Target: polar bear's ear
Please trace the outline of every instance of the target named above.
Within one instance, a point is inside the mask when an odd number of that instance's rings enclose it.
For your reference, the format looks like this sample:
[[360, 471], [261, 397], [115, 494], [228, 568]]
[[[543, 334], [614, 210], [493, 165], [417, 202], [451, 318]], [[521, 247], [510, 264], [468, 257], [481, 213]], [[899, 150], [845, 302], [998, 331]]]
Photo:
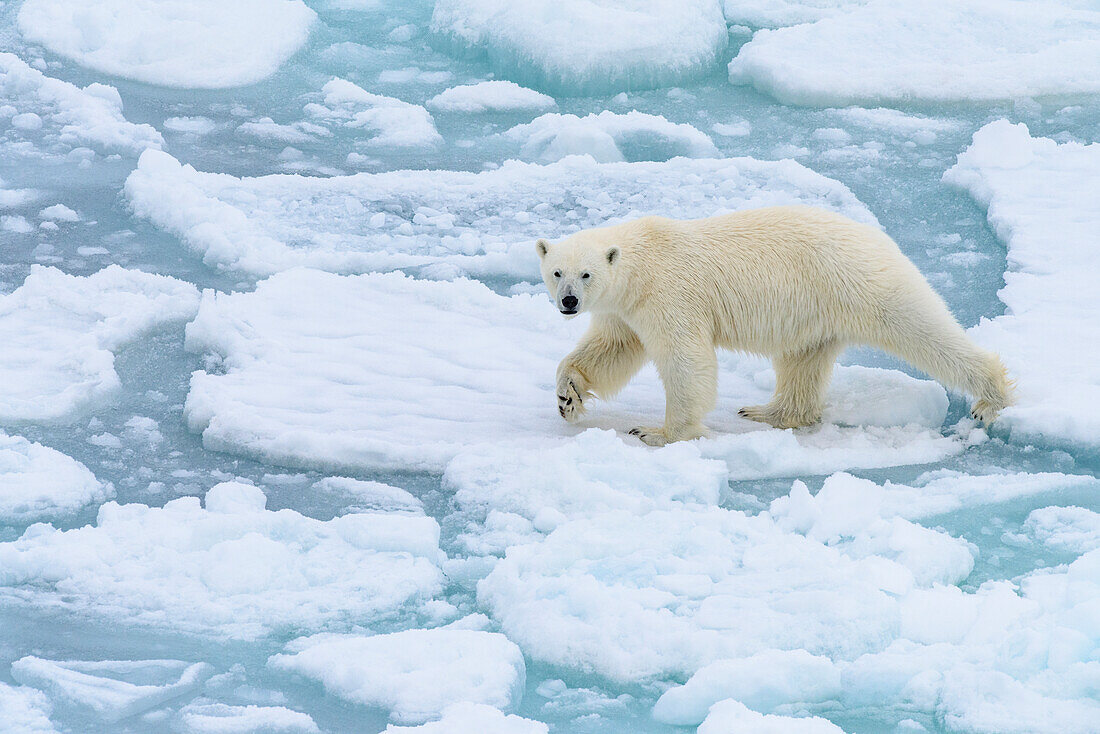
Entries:
[[607, 251], [605, 255], [607, 260], [608, 264], [614, 264], [619, 257], [621, 253], [620, 248], [616, 246], [611, 246]]
[[549, 241], [540, 238], [536, 242], [536, 250], [540, 258], [543, 258], [548, 252], [550, 245]]

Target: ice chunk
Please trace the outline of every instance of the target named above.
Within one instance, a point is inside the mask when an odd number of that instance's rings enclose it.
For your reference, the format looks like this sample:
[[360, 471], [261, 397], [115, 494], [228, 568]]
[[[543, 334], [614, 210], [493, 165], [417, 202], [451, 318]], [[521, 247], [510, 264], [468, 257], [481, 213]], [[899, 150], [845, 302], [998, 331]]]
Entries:
[[387, 709], [392, 720], [401, 723], [420, 723], [439, 716], [451, 705], [461, 702], [472, 702], [506, 710], [519, 702], [525, 683], [525, 665], [520, 649], [502, 634], [470, 630], [442, 629], [417, 629], [370, 637], [350, 635], [323, 635], [299, 639], [288, 645], [288, 654], [273, 656], [268, 663], [274, 668], [293, 671], [320, 681], [329, 693], [354, 702]]
[[831, 17], [860, 7], [870, 0], [723, 0], [723, 9], [727, 21], [732, 24], [743, 24], [754, 27], [775, 28], [813, 22], [826, 17]]
[[393, 725], [387, 727], [385, 734], [548, 734], [549, 729], [546, 724], [514, 715], [506, 715], [497, 709], [483, 704], [465, 702], [453, 704], [445, 709], [441, 719], [412, 727]]
[[40, 600], [87, 613], [108, 614], [113, 621], [249, 639], [277, 630], [316, 629], [367, 619], [382, 621], [402, 610], [414, 609], [441, 588], [439, 529], [434, 519], [403, 514], [350, 514], [323, 523], [289, 510], [266, 511], [259, 491], [240, 484], [223, 484], [209, 491], [205, 510], [193, 496], [172, 500], [162, 508], [110, 502], [100, 508], [97, 524], [66, 531], [34, 525], [20, 539], [0, 545], [0, 584]]
[[19, 734], [57, 734], [59, 730], [54, 727], [49, 717], [52, 712], [52, 706], [45, 694], [32, 688], [12, 686], [6, 683], [0, 682], [0, 710], [3, 714], [3, 723], [7, 730]]
[[729, 65], [730, 81], [750, 85], [787, 103], [819, 106], [934, 100], [992, 100], [1044, 95], [1094, 93], [1100, 91], [1100, 13], [1094, 7], [1076, 8], [1057, 0], [1026, 2], [1018, 0], [876, 0], [858, 9], [813, 23], [756, 33]]
[[180, 710], [180, 719], [184, 732], [196, 734], [252, 734], [256, 732], [275, 734], [318, 734], [320, 730], [310, 715], [281, 706], [235, 705], [208, 702], [200, 700], [189, 704]]
[[1100, 202], [1095, 191], [1095, 172], [1100, 169], [1100, 144], [1057, 143], [1047, 138], [1032, 138], [1026, 126], [1001, 120], [989, 124], [975, 133], [971, 146], [959, 156], [957, 164], [944, 174], [944, 180], [967, 190], [987, 211], [989, 222], [1007, 246], [1008, 270], [1000, 297], [1007, 307], [1005, 315], [984, 321], [970, 331], [976, 341], [1000, 353], [1017, 383], [1017, 404], [1004, 411], [1001, 419], [1016, 436], [1077, 443], [1095, 447], [1100, 444], [1100, 362], [1092, 345], [1100, 343], [1100, 292], [1095, 288], [1094, 275], [1100, 271], [1100, 250], [1094, 245], [1100, 226]]
[[198, 303], [198, 290], [183, 281], [112, 265], [90, 276], [76, 277], [52, 268], [33, 266], [23, 285], [8, 295], [0, 295], [0, 341], [5, 347], [0, 353], [0, 420], [40, 421], [69, 418], [119, 389], [119, 378], [114, 369], [114, 351], [156, 326], [193, 317]]
[[358, 510], [371, 510], [389, 512], [409, 512], [415, 514], [423, 514], [423, 506], [420, 500], [406, 490], [374, 481], [367, 481], [344, 477], [327, 477], [313, 484], [313, 489], [320, 492], [340, 494], [353, 499]]
[[713, 706], [705, 721], [698, 727], [697, 734], [739, 734], [750, 731], [754, 734], [845, 734], [841, 728], [821, 717], [798, 717], [771, 715], [764, 715], [751, 710], [736, 700], [728, 699]]
[[710, 73], [728, 46], [726, 24], [717, 0], [606, 0], [597, 3], [590, 0], [438, 0], [431, 21], [431, 29], [455, 45], [485, 52], [496, 74], [533, 86], [574, 95], [669, 86]]
[[72, 222], [80, 221], [79, 215], [72, 209], [62, 204], [57, 204], [44, 208], [39, 213], [39, 218], [57, 221]]
[[[195, 371], [184, 412], [191, 430], [202, 432], [205, 447], [240, 452], [272, 462], [338, 472], [378, 468], [441, 471], [458, 452], [475, 445], [496, 455], [494, 447], [510, 442], [572, 435], [589, 426], [625, 428], [652, 420], [663, 404], [663, 391], [655, 371], [646, 369], [617, 400], [595, 408], [579, 427], [564, 423], [553, 408], [553, 382], [557, 361], [571, 349], [583, 325], [562, 320], [542, 295], [499, 296], [477, 281], [418, 281], [397, 273], [341, 276], [310, 270], [289, 270], [260, 283], [254, 293], [240, 294], [205, 293], [197, 318], [187, 328], [187, 348], [219, 356], [224, 372]], [[857, 369], [854, 381], [841, 377], [830, 401], [841, 419], [845, 404], [858, 405], [843, 390], [860, 390], [867, 403], [848, 412], [858, 420], [876, 416], [872, 406], [884, 406], [879, 418], [897, 419], [901, 426], [822, 430], [825, 439], [772, 430], [736, 417], [736, 408], [748, 401], [764, 402], [770, 390], [753, 381], [767, 363], [726, 353], [721, 360], [720, 400], [729, 405], [709, 418], [718, 438], [699, 444], [704, 456], [723, 458], [745, 474], [774, 475], [796, 466], [836, 471], [850, 466], [929, 461], [962, 450], [962, 442], [931, 433], [926, 425], [942, 423], [945, 400], [941, 386], [883, 370]], [[763, 453], [768, 466], [744, 449], [745, 442]], [[787, 453], [771, 455], [778, 446]]]
[[12, 676], [18, 683], [45, 691], [54, 703], [78, 708], [109, 724], [148, 710], [193, 691], [212, 675], [213, 669], [207, 663], [189, 663], [177, 660], [94, 661], [54, 661], [28, 656], [12, 662]]
[[174, 117], [166, 118], [163, 124], [164, 128], [175, 132], [199, 136], [208, 134], [217, 129], [217, 124], [213, 119], [203, 116], [189, 116], [185, 117]]
[[365, 129], [373, 133], [369, 145], [382, 148], [399, 147], [433, 147], [442, 141], [429, 112], [423, 107], [391, 97], [373, 94], [346, 80], [334, 78], [323, 86], [324, 104], [311, 103], [304, 109], [310, 116], [321, 121], [332, 121], [347, 127]]
[[817, 703], [840, 697], [841, 690], [841, 672], [830, 659], [811, 655], [803, 650], [770, 650], [745, 658], [722, 660], [708, 665], [696, 672], [686, 684], [666, 691], [659, 699], [653, 709], [653, 718], [660, 722], [681, 726], [694, 726], [702, 723], [713, 705], [727, 699], [735, 699], [755, 711], [772, 712], [783, 704]]
[[217, 0], [192, 0], [184, 3], [153, 0], [99, 0], [91, 6], [80, 0], [27, 0], [19, 10], [18, 23], [24, 37], [95, 71], [164, 86], [191, 88], [223, 88], [255, 83], [267, 77], [305, 43], [316, 16], [301, 0], [238, 0], [228, 3]]
[[43, 119], [43, 129], [34, 132], [33, 137], [40, 147], [53, 152], [65, 152], [80, 146], [91, 146], [104, 153], [118, 153], [137, 154], [147, 148], [159, 149], [164, 141], [159, 132], [149, 125], [129, 123], [123, 116], [121, 98], [113, 87], [95, 83], [82, 88], [61, 80], [50, 77], [31, 67], [12, 53], [0, 53], [0, 99], [26, 113], [33, 112]]
[[548, 113], [529, 123], [513, 127], [504, 133], [505, 137], [522, 144], [522, 156], [544, 162], [553, 162], [570, 155], [587, 154], [602, 163], [626, 160], [662, 160], [679, 156], [699, 158], [721, 157], [718, 150], [708, 136], [690, 125], [673, 123], [662, 116], [642, 113], [635, 110], [625, 114], [606, 111], [590, 114], [582, 118], [571, 114]]
[[1100, 514], [1084, 508], [1075, 506], [1051, 506], [1032, 511], [1025, 520], [1022, 529], [1026, 534], [1050, 548], [1079, 554], [1100, 548]]
[[542, 112], [557, 108], [555, 100], [549, 96], [508, 81], [494, 80], [449, 88], [426, 102], [426, 108], [435, 111], [473, 113], [523, 112], [528, 111]]
[[0, 432], [0, 524], [21, 524], [33, 521], [57, 518], [71, 513], [89, 504], [103, 502], [114, 495], [114, 488], [109, 484], [101, 483], [83, 464], [51, 448]]
[[875, 223], [874, 218], [843, 184], [815, 173], [792, 161], [764, 162], [747, 158], [601, 164], [582, 156], [543, 166], [511, 161], [491, 172], [403, 171], [327, 178], [275, 175], [248, 179], [196, 171], [162, 152], [145, 153], [124, 186], [134, 212], [183, 239], [210, 264], [229, 266], [264, 276], [299, 264], [347, 273], [431, 265], [449, 272], [537, 277], [537, 259], [531, 255], [536, 237], [559, 238], [583, 228], [605, 225], [648, 214], [693, 218], [750, 207], [800, 203], [830, 208], [862, 222]]
[[871, 130], [882, 130], [896, 135], [910, 138], [919, 143], [926, 144], [934, 142], [938, 133], [955, 132], [964, 124], [959, 120], [910, 114], [887, 108], [874, 108], [848, 107], [828, 110], [831, 114], [852, 125]]

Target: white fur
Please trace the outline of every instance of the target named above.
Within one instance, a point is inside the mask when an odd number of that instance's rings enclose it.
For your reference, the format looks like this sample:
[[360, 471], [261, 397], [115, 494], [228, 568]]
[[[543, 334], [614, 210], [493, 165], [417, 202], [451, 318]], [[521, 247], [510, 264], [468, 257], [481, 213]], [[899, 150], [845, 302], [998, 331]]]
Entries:
[[567, 421], [578, 419], [589, 396], [607, 398], [621, 390], [646, 361], [654, 361], [666, 388], [666, 419], [663, 427], [631, 430], [651, 446], [704, 436], [703, 418], [715, 405], [717, 386], [716, 346], [770, 356], [777, 375], [776, 392], [769, 404], [742, 408], [742, 416], [783, 428], [805, 426], [819, 421], [835, 358], [849, 344], [869, 344], [894, 353], [946, 385], [977, 397], [971, 413], [988, 424], [1010, 401], [1011, 387], [999, 358], [971, 342], [939, 296], [886, 233], [830, 212], [808, 207], [773, 207], [690, 221], [652, 217], [578, 233], [555, 245], [539, 239], [542, 275], [557, 307], [567, 313], [567, 295], [579, 299], [575, 310], [592, 312], [591, 326], [579, 344], [558, 366], [558, 410]]

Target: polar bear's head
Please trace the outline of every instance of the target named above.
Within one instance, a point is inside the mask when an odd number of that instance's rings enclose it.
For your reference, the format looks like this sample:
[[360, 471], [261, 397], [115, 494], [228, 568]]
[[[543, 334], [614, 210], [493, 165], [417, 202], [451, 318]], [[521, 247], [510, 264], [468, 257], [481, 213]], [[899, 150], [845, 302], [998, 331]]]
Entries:
[[556, 306], [563, 315], [570, 318], [583, 311], [600, 311], [605, 307], [614, 280], [612, 276], [621, 256], [620, 248], [585, 236], [583, 232], [556, 244], [552, 244], [543, 238], [536, 241], [536, 250], [541, 260], [541, 273], [550, 295]]

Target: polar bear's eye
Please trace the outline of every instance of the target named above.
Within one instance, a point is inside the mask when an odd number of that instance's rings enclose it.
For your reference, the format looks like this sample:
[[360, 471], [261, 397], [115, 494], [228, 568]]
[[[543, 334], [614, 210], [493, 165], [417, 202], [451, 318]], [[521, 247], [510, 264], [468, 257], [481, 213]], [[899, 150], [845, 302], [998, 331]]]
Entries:
[[555, 278], [560, 278], [561, 276], [561, 272], [560, 270], [556, 270], [553, 274]]
[[586, 272], [582, 274], [582, 279], [587, 279], [591, 277], [590, 274], [591, 273]]

